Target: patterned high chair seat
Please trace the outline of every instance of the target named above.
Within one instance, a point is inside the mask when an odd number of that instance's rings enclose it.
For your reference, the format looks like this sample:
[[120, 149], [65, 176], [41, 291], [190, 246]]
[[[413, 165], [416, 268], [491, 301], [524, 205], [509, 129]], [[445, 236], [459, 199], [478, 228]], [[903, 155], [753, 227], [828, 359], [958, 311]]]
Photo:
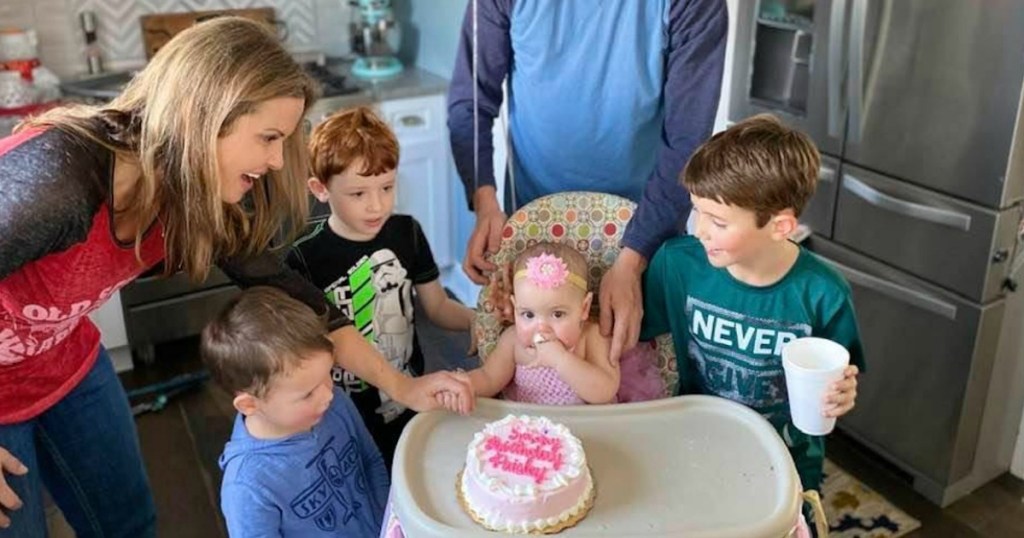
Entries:
[[[599, 314], [598, 294], [601, 278], [614, 262], [621, 249], [620, 244], [627, 225], [634, 213], [637, 204], [627, 199], [609, 194], [586, 192], [564, 192], [539, 198], [519, 209], [508, 220], [503, 230], [499, 250], [490, 260], [501, 268], [506, 268], [528, 247], [540, 241], [558, 242], [568, 244], [584, 255], [588, 261], [590, 290], [595, 294], [590, 319], [597, 321]], [[475, 329], [481, 362], [492, 352], [505, 326], [496, 311], [495, 296], [498, 276], [492, 276], [492, 281], [481, 290], [478, 300]], [[655, 346], [657, 353], [656, 365], [666, 387], [665, 397], [678, 381], [674, 349], [670, 338], [665, 336], [657, 339]]]

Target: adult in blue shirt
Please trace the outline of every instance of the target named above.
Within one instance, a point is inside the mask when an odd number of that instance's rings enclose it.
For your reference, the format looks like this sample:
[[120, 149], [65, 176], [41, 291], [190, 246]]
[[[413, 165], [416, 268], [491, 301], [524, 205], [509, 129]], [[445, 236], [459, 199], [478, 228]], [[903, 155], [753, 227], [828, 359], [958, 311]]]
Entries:
[[[625, 233], [622, 252], [602, 280], [599, 294], [601, 333], [612, 335], [612, 360], [637, 342], [642, 308], [639, 278], [648, 260], [665, 239], [680, 232], [690, 211], [690, 199], [677, 177], [693, 150], [710, 135], [720, 94], [728, 22], [725, 0], [476, 0], [477, 71], [476, 76], [478, 112], [475, 119], [473, 63], [474, 17], [472, 0], [466, 10], [449, 96], [449, 123], [453, 156], [477, 220], [462, 268], [475, 283], [486, 284], [485, 273], [497, 269], [484, 255], [497, 252], [506, 215], [498, 205], [492, 160], [493, 148], [491, 129], [502, 102], [502, 83], [508, 77], [509, 130], [517, 207], [546, 194], [575, 190], [596, 191], [622, 195], [640, 204]], [[474, 159], [474, 125], [478, 125], [478, 158]]]

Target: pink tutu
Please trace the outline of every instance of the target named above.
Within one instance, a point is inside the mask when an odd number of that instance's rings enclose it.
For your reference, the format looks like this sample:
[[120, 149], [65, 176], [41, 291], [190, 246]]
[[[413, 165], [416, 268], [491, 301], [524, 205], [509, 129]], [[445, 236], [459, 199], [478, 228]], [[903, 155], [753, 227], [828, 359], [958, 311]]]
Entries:
[[389, 492], [388, 500], [383, 521], [383, 524], [379, 538], [405, 538], [405, 534], [394, 510], [392, 492]]
[[624, 352], [620, 359], [620, 370], [621, 378], [620, 385], [617, 395], [618, 402], [622, 403], [646, 401], [667, 397], [669, 394], [669, 390], [657, 367], [657, 352], [651, 342], [640, 342], [634, 347]]

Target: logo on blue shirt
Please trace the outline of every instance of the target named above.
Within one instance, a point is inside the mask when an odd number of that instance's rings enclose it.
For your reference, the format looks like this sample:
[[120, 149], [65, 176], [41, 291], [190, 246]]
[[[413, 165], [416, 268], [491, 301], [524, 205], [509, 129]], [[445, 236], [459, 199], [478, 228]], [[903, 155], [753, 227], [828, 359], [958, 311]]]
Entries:
[[360, 495], [368, 492], [367, 483], [360, 466], [356, 443], [353, 438], [346, 444], [340, 455], [332, 446], [335, 437], [331, 437], [325, 444], [324, 448], [307, 464], [307, 468], [313, 466], [319, 470], [320, 478], [298, 495], [290, 504], [293, 513], [301, 519], [313, 518], [318, 528], [324, 531], [334, 531], [340, 524], [345, 527], [363, 506], [348, 494], [352, 486]]

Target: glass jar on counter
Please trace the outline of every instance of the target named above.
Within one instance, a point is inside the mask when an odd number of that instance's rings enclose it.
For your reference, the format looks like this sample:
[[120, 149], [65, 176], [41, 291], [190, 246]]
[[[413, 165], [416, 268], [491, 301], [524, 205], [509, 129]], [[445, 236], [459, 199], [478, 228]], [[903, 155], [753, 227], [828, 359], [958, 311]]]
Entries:
[[20, 72], [16, 71], [0, 71], [0, 109], [19, 109], [37, 103], [39, 99], [40, 95], [38, 88], [32, 83], [24, 79]]

